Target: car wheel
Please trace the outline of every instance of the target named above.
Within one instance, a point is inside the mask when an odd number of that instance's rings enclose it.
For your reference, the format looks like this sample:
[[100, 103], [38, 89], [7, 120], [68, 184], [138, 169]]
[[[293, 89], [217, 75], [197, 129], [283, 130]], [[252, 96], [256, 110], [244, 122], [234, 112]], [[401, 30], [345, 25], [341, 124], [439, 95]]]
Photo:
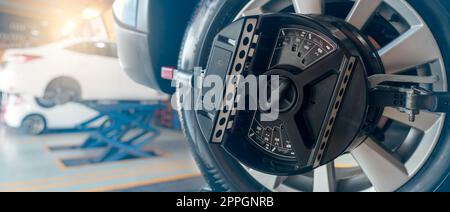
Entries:
[[[218, 145], [211, 145], [200, 128], [196, 111], [179, 109], [184, 132], [192, 149], [195, 158], [205, 178], [213, 190], [218, 191], [390, 191], [438, 191], [446, 182], [450, 168], [450, 156], [449, 118], [444, 114], [422, 112], [415, 122], [409, 122], [407, 116], [391, 108], [385, 108], [383, 116], [374, 133], [358, 147], [327, 165], [304, 174], [288, 176], [280, 176], [268, 174], [249, 168], [238, 161]], [[450, 70], [450, 25], [449, 7], [436, 0], [429, 1], [413, 0], [402, 1], [394, 0], [323, 0], [326, 15], [345, 19], [361, 30], [378, 50], [387, 71], [395, 64], [402, 64], [403, 58], [414, 58], [411, 70], [400, 74], [423, 76], [425, 74], [437, 76], [442, 80], [429, 87], [430, 90], [444, 92], [448, 91], [447, 76]], [[215, 36], [228, 25], [242, 16], [265, 13], [300, 12], [314, 7], [317, 1], [287, 0], [248, 0], [244, 1], [222, 0], [206, 0], [201, 2], [187, 31], [179, 62], [179, 70], [192, 70], [196, 67], [206, 67]], [[375, 8], [373, 2], [379, 2]], [[430, 54], [420, 54], [426, 51]]]
[[60, 77], [51, 81], [48, 85], [45, 91], [44, 96], [40, 101], [46, 105], [62, 105], [72, 101], [76, 101], [81, 99], [81, 86], [76, 80], [69, 77]]
[[29, 135], [39, 135], [45, 132], [45, 131], [47, 127], [46, 119], [42, 115], [34, 114], [32, 115], [26, 116], [22, 122], [20, 130], [25, 133]]

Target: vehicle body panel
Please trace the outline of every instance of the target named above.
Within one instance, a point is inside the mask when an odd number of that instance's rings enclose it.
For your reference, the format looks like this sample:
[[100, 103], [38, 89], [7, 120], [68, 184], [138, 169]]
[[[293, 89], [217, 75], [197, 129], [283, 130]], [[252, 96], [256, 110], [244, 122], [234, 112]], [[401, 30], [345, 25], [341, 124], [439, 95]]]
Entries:
[[38, 105], [34, 97], [28, 95], [24, 96], [13, 95], [9, 95], [4, 107], [4, 120], [7, 125], [14, 128], [20, 128], [24, 119], [30, 115], [40, 115], [46, 119], [47, 129], [70, 129], [98, 115], [98, 112], [81, 104], [75, 103], [70, 103], [50, 108], [44, 108]]
[[7, 61], [8, 58], [18, 54], [33, 55], [41, 58], [24, 63], [12, 61], [7, 62], [0, 71], [0, 90], [6, 93], [12, 93], [25, 94], [37, 97], [44, 97], [45, 91], [50, 82], [55, 79], [61, 77], [66, 77], [74, 80], [81, 86], [81, 96], [82, 100], [166, 100], [167, 96], [134, 82], [123, 73], [117, 58], [103, 56], [91, 54], [84, 54], [66, 49], [69, 47], [85, 41], [64, 41], [40, 47], [28, 49], [14, 49], [6, 51], [4, 57]]
[[[138, 1], [137, 8], [130, 9], [127, 3], [134, 4], [134, 0], [120, 0], [115, 2], [114, 9], [119, 53], [119, 57], [123, 68], [132, 79], [141, 84], [168, 93], [174, 92], [171, 82], [161, 78], [161, 67], [166, 66], [171, 66], [176, 67], [181, 46], [185, 31], [194, 10], [200, 1], [198, 0], [170, 0], [162, 1], [156, 0]], [[136, 21], [132, 23], [128, 20], [136, 18]]]

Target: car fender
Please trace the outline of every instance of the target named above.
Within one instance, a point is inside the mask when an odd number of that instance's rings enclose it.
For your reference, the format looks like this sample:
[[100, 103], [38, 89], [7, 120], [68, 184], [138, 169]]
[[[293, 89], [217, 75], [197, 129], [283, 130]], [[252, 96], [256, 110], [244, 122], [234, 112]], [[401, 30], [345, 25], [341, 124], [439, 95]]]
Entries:
[[[137, 22], [133, 25], [125, 25], [115, 10], [115, 18], [118, 44], [119, 56], [123, 68], [132, 79], [137, 82], [146, 86], [168, 93], [173, 93], [174, 89], [169, 81], [162, 79], [160, 70], [162, 66], [176, 66], [178, 61], [178, 57], [184, 34], [196, 6], [200, 2], [197, 0], [168, 0], [164, 1], [154, 0], [140, 1], [136, 10]], [[124, 11], [129, 13], [134, 11]]]

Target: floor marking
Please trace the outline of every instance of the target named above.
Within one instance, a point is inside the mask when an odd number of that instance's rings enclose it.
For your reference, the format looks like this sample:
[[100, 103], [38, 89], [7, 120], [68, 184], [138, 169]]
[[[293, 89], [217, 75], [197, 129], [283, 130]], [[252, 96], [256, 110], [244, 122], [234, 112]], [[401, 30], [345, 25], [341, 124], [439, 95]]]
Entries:
[[185, 163], [191, 161], [186, 159], [173, 160], [175, 161], [164, 162], [153, 164], [148, 164], [148, 161], [139, 161], [140, 164], [136, 165], [129, 165], [125, 167], [121, 167], [113, 169], [97, 171], [88, 173], [66, 174], [65, 176], [61, 176], [48, 178], [42, 178], [30, 180], [11, 182], [4, 182], [0, 183], [0, 190], [2, 186], [3, 187], [21, 186], [29, 184], [38, 183], [40, 184], [51, 181], [54, 182], [60, 180], [71, 180], [68, 178], [74, 178], [92, 176], [104, 174], [111, 174], [117, 172], [123, 172], [139, 168], [140, 169], [151, 169], [157, 167], [165, 166], [176, 165], [180, 163]]
[[197, 177], [201, 177], [202, 175], [198, 173], [195, 173], [191, 174], [184, 174], [171, 177], [154, 179], [140, 182], [128, 183], [123, 184], [119, 185], [116, 185], [101, 187], [94, 189], [82, 190], [76, 192], [102, 192], [115, 191], [122, 190], [139, 187], [155, 185], [157, 184], [173, 182], [192, 178]]
[[56, 162], [55, 162], [61, 170], [70, 170], [80, 168], [85, 168], [97, 166], [102, 166], [110, 164], [116, 164], [114, 165], [123, 164], [133, 161], [151, 159], [165, 158], [169, 159], [172, 154], [167, 153], [159, 149], [155, 148], [146, 148], [148, 149], [143, 149], [144, 151], [149, 152], [151, 151], [156, 154], [154, 157], [142, 158], [127, 159], [123, 160], [107, 162], [101, 162], [97, 163], [85, 164], [77, 166], [66, 166], [63, 162], [63, 160], [81, 160], [96, 159], [98, 158], [94, 156], [90, 157], [67, 157], [55, 158]]
[[[111, 175], [107, 177], [98, 178], [89, 178], [81, 180], [58, 183], [51, 183], [47, 185], [38, 185], [30, 187], [18, 188], [7, 190], [7, 192], [30, 192], [47, 191], [51, 189], [62, 189], [69, 187], [89, 184], [98, 183], [126, 178], [138, 177], [139, 175], [144, 173], [151, 174], [146, 172], [149, 170], [141, 169], [142, 170], [131, 172], [126, 172], [122, 174], [116, 175]], [[175, 171], [186, 168], [191, 168], [191, 166], [173, 166], [171, 167], [165, 167], [158, 170], [159, 172], [168, 171]], [[144, 177], [143, 175], [139, 177]]]

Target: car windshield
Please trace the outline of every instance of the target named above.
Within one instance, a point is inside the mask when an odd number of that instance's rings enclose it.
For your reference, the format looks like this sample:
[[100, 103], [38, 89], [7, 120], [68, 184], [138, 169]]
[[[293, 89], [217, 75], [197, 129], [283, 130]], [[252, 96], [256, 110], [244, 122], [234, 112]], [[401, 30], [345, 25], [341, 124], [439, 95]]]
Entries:
[[116, 44], [107, 42], [82, 42], [84, 43], [79, 43], [68, 47], [65, 49], [74, 52], [91, 55], [95, 55], [114, 58], [118, 58], [117, 52], [117, 48]]

